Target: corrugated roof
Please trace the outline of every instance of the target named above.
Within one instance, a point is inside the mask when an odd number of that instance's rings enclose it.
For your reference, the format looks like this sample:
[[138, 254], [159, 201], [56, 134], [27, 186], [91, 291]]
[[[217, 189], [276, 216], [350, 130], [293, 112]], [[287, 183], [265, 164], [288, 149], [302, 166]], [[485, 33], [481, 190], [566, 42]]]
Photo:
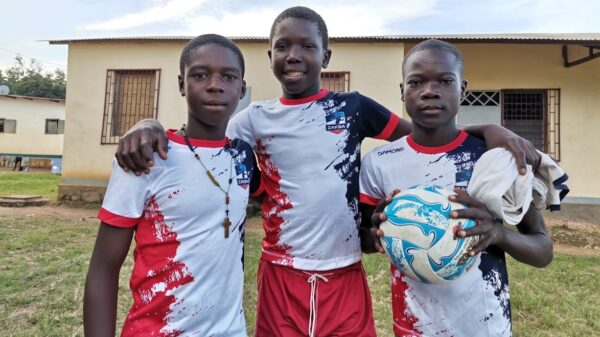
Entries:
[[64, 103], [65, 101], [65, 99], [54, 98], [36, 97], [31, 96], [13, 95], [0, 95], [0, 97], [5, 97], [13, 99], [18, 99], [37, 100], [42, 100], [51, 101], [59, 103]]
[[[581, 44], [600, 45], [600, 33], [513, 33], [511, 34], [439, 34], [417, 35], [393, 35], [371, 36], [348, 36], [330, 37], [330, 42], [362, 42], [366, 43], [383, 42], [416, 42], [433, 38], [459, 43], [524, 43], [569, 44]], [[140, 36], [138, 37], [114, 37], [92, 38], [63, 39], [59, 40], [46, 40], [51, 44], [67, 44], [75, 42], [131, 41], [135, 42], [152, 41], [187, 41], [195, 36]], [[268, 37], [229, 37], [236, 42], [264, 42], [268, 41]]]

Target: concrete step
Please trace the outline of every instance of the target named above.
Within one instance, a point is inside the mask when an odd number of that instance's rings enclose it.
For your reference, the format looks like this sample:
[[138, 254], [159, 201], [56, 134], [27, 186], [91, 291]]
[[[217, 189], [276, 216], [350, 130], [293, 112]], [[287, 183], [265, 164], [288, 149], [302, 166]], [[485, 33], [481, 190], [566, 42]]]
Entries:
[[5, 196], [0, 196], [0, 206], [5, 207], [21, 207], [36, 206], [40, 206], [44, 205], [49, 201], [40, 196], [24, 195], [7, 195]]

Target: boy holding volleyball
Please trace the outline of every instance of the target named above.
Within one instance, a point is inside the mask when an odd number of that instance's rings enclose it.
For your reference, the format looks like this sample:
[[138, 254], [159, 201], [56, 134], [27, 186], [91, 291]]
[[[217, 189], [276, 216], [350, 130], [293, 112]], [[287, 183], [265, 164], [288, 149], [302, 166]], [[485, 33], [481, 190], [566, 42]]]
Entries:
[[[361, 227], [361, 243], [364, 252], [383, 251], [378, 239], [384, 234], [376, 227], [385, 217], [382, 211], [396, 189], [405, 189], [417, 185], [435, 185], [450, 189], [466, 189], [475, 163], [487, 149], [485, 143], [457, 128], [455, 118], [468, 83], [463, 78], [463, 56], [453, 45], [437, 40], [427, 40], [415, 46], [404, 58], [403, 67], [402, 99], [412, 122], [412, 134], [375, 149], [364, 157], [360, 175], [360, 199], [363, 216]], [[541, 214], [534, 207], [530, 207], [515, 231], [507, 229], [492, 216], [484, 204], [457, 190], [457, 194], [450, 199], [470, 207], [452, 212], [452, 218], [471, 218], [478, 224], [470, 230], [456, 230], [456, 237], [479, 236], [479, 241], [467, 254], [474, 256], [481, 252], [479, 263], [457, 280], [440, 285], [427, 284], [411, 279], [392, 266], [392, 283], [393, 329], [396, 336], [511, 336], [512, 326], [505, 252], [522, 262], [538, 267], [544, 267], [552, 261], [552, 243], [549, 238]]]

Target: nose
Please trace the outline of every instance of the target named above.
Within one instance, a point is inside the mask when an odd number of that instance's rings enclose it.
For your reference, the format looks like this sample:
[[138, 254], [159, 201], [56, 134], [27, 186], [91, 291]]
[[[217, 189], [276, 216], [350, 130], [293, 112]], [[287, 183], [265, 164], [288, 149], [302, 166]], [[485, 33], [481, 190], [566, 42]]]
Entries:
[[218, 75], [214, 75], [210, 76], [207, 88], [208, 91], [218, 91], [222, 92], [223, 90], [223, 81], [222, 76]]
[[439, 83], [436, 81], [427, 81], [423, 86], [422, 88], [421, 95], [422, 98], [438, 98], [440, 95], [440, 90]]
[[289, 50], [288, 54], [286, 58], [286, 62], [291, 63], [296, 63], [301, 61], [302, 59], [302, 48], [299, 46], [292, 46]]

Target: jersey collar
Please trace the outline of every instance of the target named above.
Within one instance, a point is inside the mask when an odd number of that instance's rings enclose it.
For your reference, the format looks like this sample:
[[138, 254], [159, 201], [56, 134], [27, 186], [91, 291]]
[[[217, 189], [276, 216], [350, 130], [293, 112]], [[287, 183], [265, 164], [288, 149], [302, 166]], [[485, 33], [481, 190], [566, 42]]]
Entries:
[[329, 93], [329, 89], [323, 88], [316, 94], [307, 97], [296, 99], [290, 99], [282, 97], [279, 98], [281, 104], [286, 105], [297, 105], [311, 102], [324, 98]]
[[457, 148], [464, 142], [468, 135], [464, 130], [460, 130], [458, 136], [451, 142], [447, 144], [441, 146], [435, 147], [429, 147], [420, 145], [415, 142], [412, 137], [412, 133], [407, 136], [407, 142], [410, 147], [416, 151], [427, 154], [435, 154], [448, 152], [453, 150]]
[[[194, 147], [215, 148], [220, 148], [225, 147], [228, 141], [227, 137], [221, 140], [209, 140], [189, 138], [190, 142]], [[178, 135], [175, 133], [179, 130], [175, 129], [168, 129], [166, 132], [168, 139], [176, 143], [187, 146], [184, 137]]]

